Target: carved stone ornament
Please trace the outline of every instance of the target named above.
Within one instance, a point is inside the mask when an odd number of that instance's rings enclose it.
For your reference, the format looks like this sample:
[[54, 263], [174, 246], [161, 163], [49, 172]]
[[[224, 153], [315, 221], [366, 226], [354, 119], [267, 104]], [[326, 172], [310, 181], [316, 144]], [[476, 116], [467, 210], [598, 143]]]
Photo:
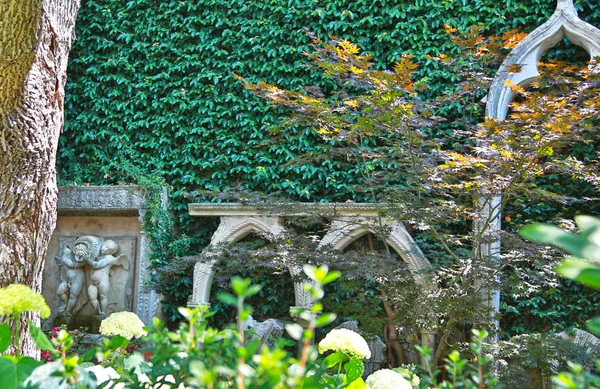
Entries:
[[269, 348], [273, 349], [278, 339], [282, 338], [284, 333], [284, 322], [274, 319], [268, 319], [263, 322], [258, 322], [251, 316], [249, 316], [244, 325], [244, 331], [253, 331], [250, 335], [250, 341], [257, 338], [261, 339], [261, 347], [265, 345]]
[[120, 211], [125, 212], [137, 212], [142, 207], [143, 197], [139, 192], [136, 187], [126, 186], [76, 186], [74, 187], [60, 187], [57, 206], [59, 212], [71, 212], [75, 211], [84, 212]]
[[[509, 80], [515, 84], [525, 87], [539, 75], [537, 63], [547, 51], [561, 41], [565, 37], [575, 44], [585, 49], [592, 59], [600, 55], [600, 30], [580, 19], [572, 0], [558, 0], [556, 10], [547, 22], [537, 28], [516, 46], [502, 64], [491, 86], [487, 97], [486, 116], [502, 120], [506, 118], [509, 106], [514, 97], [514, 92], [505, 86], [505, 81]], [[522, 70], [517, 73], [511, 73], [507, 70], [513, 65], [519, 65]]]
[[[109, 310], [115, 308], [135, 311], [142, 321], [148, 325], [152, 323], [153, 316], [160, 315], [160, 297], [149, 283], [151, 277], [150, 262], [151, 251], [149, 244], [149, 239], [141, 228], [144, 214], [145, 201], [143, 188], [135, 186], [65, 186], [59, 188], [57, 210], [59, 218], [75, 216], [84, 218], [93, 217], [126, 217], [137, 216], [141, 226], [138, 231], [130, 231], [125, 234], [131, 239], [139, 233], [139, 243], [129, 251], [129, 245], [123, 248], [121, 240], [115, 239], [121, 249], [128, 257], [132, 271], [127, 283], [127, 293], [111, 284], [109, 296]], [[95, 270], [94, 280], [85, 280], [97, 284], [90, 291], [97, 294], [97, 311], [103, 311], [101, 295], [106, 288], [102, 273], [107, 272], [117, 274], [109, 278], [111, 283], [120, 283], [118, 276], [125, 271], [124, 267], [117, 264], [109, 265], [103, 261], [94, 266], [104, 266]], [[68, 237], [69, 244], [73, 244], [71, 236], [78, 233], [75, 228], [60, 238], [60, 247], [51, 255], [56, 255], [69, 257], [72, 253], [64, 253], [64, 245], [62, 241]], [[54, 286], [54, 280], [45, 284], [49, 286], [47, 298], [49, 302], [54, 291], [58, 285], [62, 283], [62, 279]], [[121, 301], [116, 305], [110, 302], [110, 295], [116, 293], [117, 288], [121, 294], [117, 300]], [[166, 209], [168, 201], [167, 190], [161, 190], [162, 206]], [[84, 233], [91, 235], [104, 234], [93, 227]], [[87, 282], [80, 294], [87, 297], [89, 288]], [[70, 272], [72, 277], [77, 278], [78, 268]], [[88, 271], [86, 275], [91, 273], [92, 265], [86, 263]], [[75, 311], [79, 310], [84, 302], [78, 302]], [[86, 298], [85, 304], [91, 307], [91, 302]], [[111, 227], [107, 226], [108, 233], [112, 234]], [[134, 254], [139, 249], [139, 255]], [[119, 251], [114, 256], [119, 257]], [[122, 232], [115, 232], [117, 236]]]
[[[115, 255], [119, 252], [119, 245], [114, 240], [93, 236], [82, 236], [69, 243], [64, 243], [61, 255], [56, 257], [58, 274], [60, 281], [56, 293], [60, 302], [57, 311], [67, 323], [72, 315], [77, 315], [84, 307], [89, 306], [93, 315], [107, 315], [109, 311], [109, 304], [125, 298], [124, 291], [131, 288], [131, 277], [129, 276], [130, 260], [128, 256], [124, 254]], [[119, 296], [114, 296], [113, 282], [117, 283], [116, 287], [119, 291]], [[120, 267], [123, 271], [115, 276], [116, 267]], [[118, 308], [129, 308], [122, 302]], [[84, 292], [88, 292], [84, 300], [83, 298]]]

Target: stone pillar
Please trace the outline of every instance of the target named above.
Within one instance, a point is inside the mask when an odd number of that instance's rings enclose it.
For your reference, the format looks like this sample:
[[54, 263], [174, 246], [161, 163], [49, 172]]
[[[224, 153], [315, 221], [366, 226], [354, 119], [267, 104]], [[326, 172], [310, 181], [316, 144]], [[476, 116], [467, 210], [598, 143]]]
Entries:
[[[149, 238], [143, 229], [140, 232], [141, 237], [140, 242], [140, 249], [137, 286], [136, 292], [137, 294], [135, 312], [146, 325], [152, 324], [153, 317], [157, 316], [162, 319], [160, 312], [160, 300], [159, 296], [154, 289], [148, 284], [151, 278], [150, 261], [151, 250], [149, 244]], [[144, 209], [139, 209], [139, 221], [143, 224], [143, 219], [146, 212]]]
[[[437, 345], [436, 342], [436, 337], [437, 333], [428, 331], [422, 331], [421, 334], [421, 347], [424, 347], [428, 348], [433, 351], [434, 353]], [[419, 357], [421, 365], [425, 365], [425, 361], [424, 361], [423, 357]]]

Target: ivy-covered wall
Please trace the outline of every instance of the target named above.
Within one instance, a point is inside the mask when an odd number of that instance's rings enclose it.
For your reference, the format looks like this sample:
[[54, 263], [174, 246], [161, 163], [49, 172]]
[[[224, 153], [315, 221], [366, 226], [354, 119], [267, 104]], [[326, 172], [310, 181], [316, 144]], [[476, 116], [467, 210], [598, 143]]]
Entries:
[[[302, 52], [310, 50], [306, 29], [324, 37], [334, 35], [351, 40], [373, 55], [378, 65], [384, 68], [405, 53], [413, 54], [421, 64], [420, 76], [432, 79], [434, 90], [451, 81], [424, 56], [450, 50], [443, 24], [465, 28], [472, 25], [485, 25], [492, 34], [519, 27], [527, 32], [548, 18], [555, 6], [554, 0], [505, 1], [481, 0], [408, 1], [392, 0], [292, 0], [288, 1], [272, 0], [88, 0], [83, 3], [77, 22], [77, 39], [71, 55], [65, 108], [66, 123], [59, 150], [58, 170], [61, 183], [114, 183], [125, 179], [119, 172], [128, 160], [142, 170], [164, 176], [176, 189], [205, 189], [218, 191], [241, 184], [250, 189], [268, 192], [280, 190], [298, 200], [345, 199], [354, 197], [350, 186], [361, 179], [356, 169], [325, 158], [319, 163], [293, 164], [306, 152], [327, 154], [327, 148], [306, 132], [269, 145], [267, 130], [280, 120], [281, 114], [244, 90], [232, 74], [238, 74], [252, 81], [260, 79], [287, 87], [326, 83], [307, 64]], [[577, 1], [582, 17], [600, 26], [600, 12], [592, 0]]]
[[[161, 176], [173, 187], [172, 206], [179, 218], [181, 231], [194, 235], [185, 214], [187, 200], [181, 195], [187, 191], [206, 190], [215, 193], [241, 185], [250, 190], [271, 193], [280, 191], [289, 198], [304, 201], [361, 199], [352, 189], [361, 183], [360, 166], [332, 152], [330, 147], [306, 130], [298, 129], [295, 135], [273, 141], [269, 133], [285, 114], [271, 107], [244, 89], [233, 75], [238, 74], [250, 81], [264, 80], [288, 88], [317, 84], [326, 89], [334, 87], [307, 65], [303, 52], [311, 50], [307, 30], [325, 39], [331, 35], [350, 40], [374, 56], [377, 67], [388, 67], [403, 54], [412, 54], [421, 65], [417, 76], [428, 80], [433, 95], [452, 85], [453, 79], [426, 56], [452, 51], [442, 25], [448, 24], [463, 30], [473, 25], [484, 25], [490, 35], [517, 28], [527, 32], [547, 20], [555, 8], [555, 0], [287, 0], [83, 0], [76, 27], [77, 40], [71, 53], [65, 105], [66, 124], [59, 146], [58, 173], [61, 184], [112, 184], [135, 181], [136, 175]], [[575, 0], [581, 18], [600, 27], [600, 9], [594, 0]], [[210, 192], [204, 199], [212, 199]]]

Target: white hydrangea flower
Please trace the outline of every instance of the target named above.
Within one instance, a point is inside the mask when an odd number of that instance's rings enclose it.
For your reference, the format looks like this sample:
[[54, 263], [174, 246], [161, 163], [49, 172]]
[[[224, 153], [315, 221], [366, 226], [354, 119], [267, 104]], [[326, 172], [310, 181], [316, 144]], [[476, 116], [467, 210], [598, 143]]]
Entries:
[[366, 389], [412, 389], [411, 383], [404, 378], [400, 374], [389, 369], [383, 369], [375, 372], [368, 377], [366, 381]]
[[420, 378], [414, 371], [416, 366], [412, 365], [402, 365], [398, 367], [393, 369], [393, 370], [401, 375], [407, 380], [411, 382], [412, 386], [414, 389], [418, 389], [420, 386]]
[[326, 335], [324, 339], [319, 344], [319, 353], [322, 354], [329, 350], [342, 352], [352, 357], [358, 357], [363, 359], [367, 359], [371, 358], [371, 352], [365, 339], [359, 334], [353, 331], [346, 329], [334, 329]]
[[148, 333], [143, 329], [144, 324], [134, 312], [117, 312], [112, 314], [101, 322], [100, 327], [100, 333], [105, 336], [118, 335], [122, 336], [127, 339], [130, 339], [134, 337], [140, 337], [145, 335]]

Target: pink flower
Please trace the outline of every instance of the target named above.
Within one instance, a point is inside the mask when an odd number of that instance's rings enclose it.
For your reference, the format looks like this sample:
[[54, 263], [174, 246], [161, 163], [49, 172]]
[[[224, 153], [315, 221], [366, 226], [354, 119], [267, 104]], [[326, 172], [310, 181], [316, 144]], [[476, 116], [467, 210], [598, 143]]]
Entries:
[[42, 359], [48, 361], [52, 361], [51, 355], [49, 351], [42, 351], [41, 356]]
[[54, 335], [57, 335], [60, 330], [60, 327], [54, 327], [52, 331], [53, 336]]

